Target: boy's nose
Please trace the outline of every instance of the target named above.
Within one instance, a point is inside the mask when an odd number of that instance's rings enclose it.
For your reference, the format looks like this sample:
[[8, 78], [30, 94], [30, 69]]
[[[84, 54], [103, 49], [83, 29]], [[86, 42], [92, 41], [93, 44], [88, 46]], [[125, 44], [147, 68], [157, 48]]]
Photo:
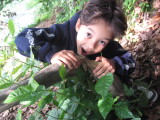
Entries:
[[88, 44], [88, 51], [93, 52], [96, 48], [96, 43], [94, 42], [92, 42]]

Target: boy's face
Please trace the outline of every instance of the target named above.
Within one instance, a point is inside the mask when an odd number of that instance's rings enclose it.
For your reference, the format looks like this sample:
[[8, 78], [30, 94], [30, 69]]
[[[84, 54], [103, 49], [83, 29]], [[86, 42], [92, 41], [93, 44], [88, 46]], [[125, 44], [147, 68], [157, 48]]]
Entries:
[[76, 25], [77, 37], [77, 52], [79, 55], [83, 55], [85, 56], [98, 53], [102, 51], [113, 37], [113, 36], [112, 32], [110, 28], [103, 19], [98, 19], [96, 23], [95, 24], [87, 25], [80, 24], [80, 20], [78, 20]]

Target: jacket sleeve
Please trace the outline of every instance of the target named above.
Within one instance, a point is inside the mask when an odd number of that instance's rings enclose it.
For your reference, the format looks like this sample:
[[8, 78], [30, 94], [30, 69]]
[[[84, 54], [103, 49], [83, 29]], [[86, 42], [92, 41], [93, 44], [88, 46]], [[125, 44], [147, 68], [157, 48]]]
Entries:
[[127, 79], [130, 74], [135, 70], [135, 62], [130, 52], [127, 51], [123, 49], [121, 45], [117, 42], [115, 41], [111, 41], [107, 46], [104, 51], [103, 53], [102, 51], [102, 55], [106, 56], [108, 58], [112, 59], [115, 63], [116, 70], [115, 73], [121, 77], [123, 79]]
[[30, 51], [31, 47], [35, 58], [36, 59], [43, 62], [47, 62], [50, 63], [50, 60], [53, 55], [56, 51], [53, 47], [54, 44], [58, 44], [59, 41], [60, 43], [60, 39], [56, 34], [56, 30], [58, 29], [57, 25], [54, 25], [49, 28], [28, 28], [24, 29], [17, 37], [16, 36], [15, 43], [20, 54], [24, 55], [25, 56], [30, 57]]

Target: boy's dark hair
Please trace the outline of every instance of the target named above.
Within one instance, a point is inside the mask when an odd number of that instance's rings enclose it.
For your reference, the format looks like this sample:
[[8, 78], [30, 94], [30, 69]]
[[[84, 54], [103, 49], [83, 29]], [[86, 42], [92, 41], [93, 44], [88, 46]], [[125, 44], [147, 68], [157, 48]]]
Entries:
[[127, 24], [124, 13], [123, 12], [122, 8], [120, 4], [118, 5], [116, 1], [117, 0], [91, 0], [87, 3], [86, 4], [81, 12], [80, 19], [80, 23], [86, 25], [94, 24], [95, 23], [97, 19], [101, 18], [105, 20], [106, 22], [111, 28], [113, 32], [114, 38], [117, 37], [119, 37], [125, 34], [125, 30], [127, 29]]

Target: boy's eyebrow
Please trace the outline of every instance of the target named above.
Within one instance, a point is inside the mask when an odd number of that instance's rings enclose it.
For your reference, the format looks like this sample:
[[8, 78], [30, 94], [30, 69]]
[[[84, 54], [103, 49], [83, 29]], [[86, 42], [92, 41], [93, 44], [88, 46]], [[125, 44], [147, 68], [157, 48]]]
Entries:
[[95, 33], [92, 29], [88, 27], [89, 31], [90, 30], [94, 33]]
[[[112, 39], [105, 38], [104, 39], [108, 41], [109, 40], [110, 41]], [[90, 30], [94, 33], [95, 33], [91, 28], [87, 28]]]
[[110, 41], [111, 41], [111, 39], [105, 38], [104, 37], [105, 40]]

